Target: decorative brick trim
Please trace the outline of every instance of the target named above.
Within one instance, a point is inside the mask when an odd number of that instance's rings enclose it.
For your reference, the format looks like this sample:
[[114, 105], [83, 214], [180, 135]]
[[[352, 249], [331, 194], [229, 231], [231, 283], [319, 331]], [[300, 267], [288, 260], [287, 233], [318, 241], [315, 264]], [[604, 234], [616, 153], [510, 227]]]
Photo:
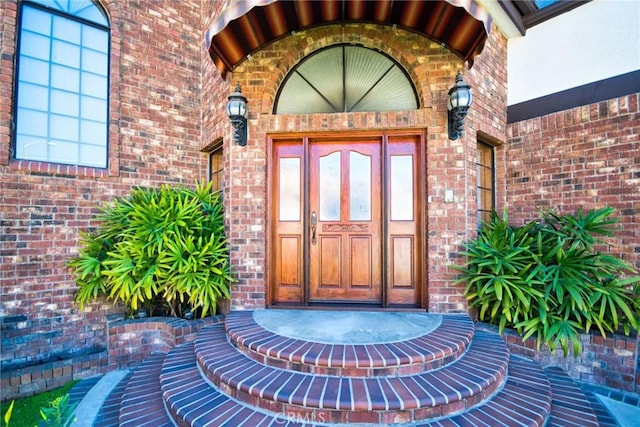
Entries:
[[2, 373], [0, 384], [2, 401], [26, 397], [59, 387], [72, 380], [87, 378], [103, 373], [108, 363], [108, 355], [107, 351], [73, 357], [68, 359], [29, 366]]

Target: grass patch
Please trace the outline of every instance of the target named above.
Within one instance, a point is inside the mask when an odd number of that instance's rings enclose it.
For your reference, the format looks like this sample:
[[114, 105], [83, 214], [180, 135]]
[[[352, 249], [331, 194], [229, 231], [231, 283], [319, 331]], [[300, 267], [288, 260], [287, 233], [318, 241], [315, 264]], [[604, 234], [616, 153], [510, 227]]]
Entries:
[[[70, 382], [59, 388], [21, 399], [15, 400], [12, 414], [9, 425], [15, 427], [25, 427], [38, 426], [42, 419], [40, 413], [40, 409], [44, 407], [48, 407], [50, 402], [59, 397], [65, 396], [78, 381]], [[0, 411], [2, 415], [1, 425], [5, 427], [4, 420], [4, 416], [12, 401], [7, 401], [0, 404]]]

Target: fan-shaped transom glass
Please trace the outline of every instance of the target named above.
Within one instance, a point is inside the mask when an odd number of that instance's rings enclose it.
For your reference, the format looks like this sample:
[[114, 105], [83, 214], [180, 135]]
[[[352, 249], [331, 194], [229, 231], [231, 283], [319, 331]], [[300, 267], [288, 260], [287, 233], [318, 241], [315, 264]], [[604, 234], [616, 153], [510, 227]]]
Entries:
[[286, 78], [279, 92], [274, 110], [275, 114], [294, 114], [413, 110], [419, 107], [414, 87], [403, 69], [388, 56], [377, 51], [360, 46], [340, 45], [324, 49], [305, 58]]
[[31, 0], [33, 1], [47, 7], [58, 10], [66, 14], [76, 16], [103, 26], [108, 27], [109, 23], [108, 19], [102, 9], [96, 6], [94, 2], [90, 0]]

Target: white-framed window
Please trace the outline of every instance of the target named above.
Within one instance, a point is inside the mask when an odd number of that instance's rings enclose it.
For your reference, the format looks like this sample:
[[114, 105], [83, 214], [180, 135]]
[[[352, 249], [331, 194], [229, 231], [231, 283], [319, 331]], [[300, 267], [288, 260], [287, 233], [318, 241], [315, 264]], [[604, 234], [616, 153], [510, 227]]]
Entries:
[[89, 0], [26, 0], [21, 3], [19, 15], [19, 30], [16, 83], [15, 125], [14, 156], [18, 159], [106, 168], [108, 156], [109, 76], [109, 53], [110, 45], [109, 20], [100, 6]]

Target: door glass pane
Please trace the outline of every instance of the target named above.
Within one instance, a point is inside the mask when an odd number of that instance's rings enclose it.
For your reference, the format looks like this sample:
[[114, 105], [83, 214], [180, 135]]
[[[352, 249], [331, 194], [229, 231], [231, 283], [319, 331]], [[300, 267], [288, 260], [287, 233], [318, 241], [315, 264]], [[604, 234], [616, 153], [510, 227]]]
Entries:
[[410, 155], [399, 155], [391, 157], [391, 220], [413, 220], [413, 201], [414, 197], [413, 178], [413, 157]]
[[319, 163], [319, 219], [322, 221], [340, 221], [340, 205], [341, 173], [340, 169], [341, 161], [341, 152], [335, 152], [326, 156], [320, 158]]
[[350, 221], [367, 221], [371, 220], [371, 157], [355, 152], [350, 152], [350, 164], [349, 168], [350, 184]]
[[279, 221], [300, 221], [301, 214], [300, 213], [300, 198], [301, 194], [300, 185], [300, 158], [280, 158], [279, 185]]

